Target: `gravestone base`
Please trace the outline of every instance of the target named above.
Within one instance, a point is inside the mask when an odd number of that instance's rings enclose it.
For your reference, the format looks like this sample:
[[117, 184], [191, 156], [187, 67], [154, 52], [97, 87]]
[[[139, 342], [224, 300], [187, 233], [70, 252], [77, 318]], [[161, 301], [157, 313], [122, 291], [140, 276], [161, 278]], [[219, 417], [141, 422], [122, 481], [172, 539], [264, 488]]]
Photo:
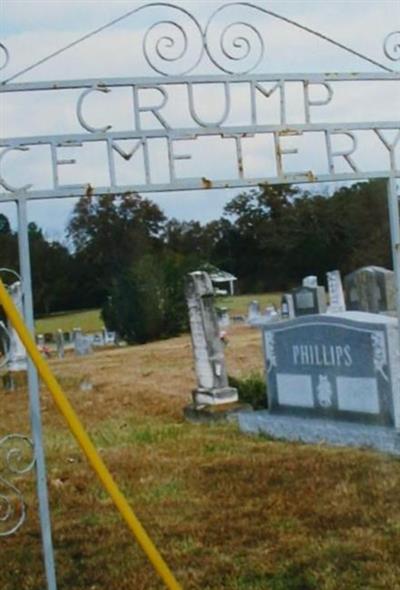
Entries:
[[13, 391], [18, 389], [27, 388], [28, 382], [27, 371], [23, 370], [19, 371], [9, 371], [2, 376], [3, 388], [7, 391]]
[[251, 412], [242, 412], [237, 415], [240, 431], [250, 434], [263, 434], [278, 439], [308, 443], [324, 443], [335, 446], [347, 446], [373, 449], [394, 455], [400, 456], [400, 431], [395, 428], [371, 425], [365, 425], [354, 423], [313, 418], [302, 418], [290, 416], [281, 416], [273, 414], [266, 410]]
[[224, 388], [205, 389], [199, 388], [192, 392], [192, 396], [194, 405], [217, 405], [238, 402], [238, 393], [236, 389], [231, 387], [222, 387]]
[[243, 412], [250, 413], [252, 409], [251, 405], [238, 402], [228, 403], [215, 405], [203, 404], [191, 404], [186, 406], [183, 411], [185, 419], [193, 423], [211, 423], [235, 420], [238, 412]]

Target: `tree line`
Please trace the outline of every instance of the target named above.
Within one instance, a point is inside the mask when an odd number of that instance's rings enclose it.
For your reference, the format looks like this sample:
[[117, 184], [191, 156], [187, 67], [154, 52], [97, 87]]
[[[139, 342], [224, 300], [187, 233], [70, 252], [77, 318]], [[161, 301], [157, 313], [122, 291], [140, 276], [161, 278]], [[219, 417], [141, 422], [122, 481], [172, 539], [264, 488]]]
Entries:
[[[364, 265], [374, 264], [391, 268], [391, 253], [385, 181], [373, 180], [337, 189], [332, 196], [305, 191], [297, 186], [274, 186], [265, 184], [235, 196], [225, 207], [221, 218], [205, 224], [195, 221], [181, 221], [167, 218], [157, 204], [135, 193], [120, 196], [82, 197], [75, 206], [66, 230], [69, 246], [48, 239], [35, 223], [29, 223], [35, 314], [39, 315], [58, 311], [103, 307], [103, 316], [110, 326], [132, 325], [126, 338], [131, 341], [143, 341], [156, 337], [177, 334], [184, 328], [186, 315], [183, 298], [183, 281], [186, 273], [209, 264], [230, 272], [238, 277], [238, 289], [242, 293], [284, 290], [297, 285], [303, 276], [314, 273], [323, 281], [327, 270], [338, 269], [344, 274]], [[0, 266], [18, 270], [17, 236], [6, 217], [0, 213]]]

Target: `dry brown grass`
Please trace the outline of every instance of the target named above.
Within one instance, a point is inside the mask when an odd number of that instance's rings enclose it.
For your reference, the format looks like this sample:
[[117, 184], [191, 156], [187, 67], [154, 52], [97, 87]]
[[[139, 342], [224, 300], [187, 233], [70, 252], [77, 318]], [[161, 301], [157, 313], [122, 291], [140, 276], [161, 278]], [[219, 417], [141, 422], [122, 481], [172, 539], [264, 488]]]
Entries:
[[[183, 422], [182, 409], [195, 383], [188, 336], [142, 346], [101, 352], [79, 360], [72, 357], [50, 363], [119, 484], [185, 589], [220, 590], [371, 590], [400, 588], [400, 461], [372, 452], [284, 443], [242, 436], [233, 425], [196, 426]], [[42, 397], [48, 473], [59, 590], [154, 590], [163, 587], [98, 483], [54, 407], [46, 391]], [[20, 481], [30, 508], [27, 522], [15, 536], [0, 540], [0, 587], [4, 590], [38, 590], [44, 588], [39, 531], [32, 476], [24, 476]], [[231, 329], [231, 343], [226, 352], [229, 371], [237, 376], [262, 368], [259, 332], [243, 327]], [[21, 391], [14, 394], [1, 392], [0, 434], [28, 431], [27, 392]], [[94, 383], [92, 392], [80, 391], [79, 382], [87, 376]]]

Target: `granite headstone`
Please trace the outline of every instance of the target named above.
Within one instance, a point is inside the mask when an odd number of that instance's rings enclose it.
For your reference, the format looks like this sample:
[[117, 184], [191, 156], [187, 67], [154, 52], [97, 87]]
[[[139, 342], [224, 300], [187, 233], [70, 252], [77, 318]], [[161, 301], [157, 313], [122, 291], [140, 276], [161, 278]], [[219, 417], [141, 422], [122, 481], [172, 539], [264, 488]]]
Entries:
[[324, 288], [319, 286], [317, 287], [312, 287], [302, 286], [290, 291], [293, 298], [294, 312], [296, 317], [306, 315], [322, 314], [326, 312], [327, 308], [326, 301], [326, 296]]
[[307, 442], [328, 442], [335, 445], [368, 446], [400, 456], [400, 356], [398, 340], [398, 320], [389, 316], [359, 312], [345, 312], [334, 315], [306, 317], [262, 327], [265, 352], [269, 410], [239, 415], [240, 428], [246, 432], [265, 433], [276, 437]]
[[347, 275], [344, 279], [345, 294], [347, 307], [350, 310], [366, 311], [371, 313], [392, 312], [396, 311], [396, 289], [394, 272], [382, 267], [372, 266], [368, 266], [359, 269]]

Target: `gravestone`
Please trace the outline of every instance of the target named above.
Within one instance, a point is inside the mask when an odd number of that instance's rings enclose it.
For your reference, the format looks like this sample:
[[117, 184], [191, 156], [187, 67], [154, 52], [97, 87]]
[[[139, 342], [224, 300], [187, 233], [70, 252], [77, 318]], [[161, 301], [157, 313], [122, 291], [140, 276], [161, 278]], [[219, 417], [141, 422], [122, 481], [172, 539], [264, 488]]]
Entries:
[[8, 331], [4, 323], [0, 320], [0, 369], [6, 365], [8, 361], [9, 345], [9, 336]]
[[74, 351], [77, 356], [83, 356], [88, 355], [92, 353], [92, 344], [91, 340], [88, 336], [83, 334], [80, 330], [74, 330]]
[[[12, 324], [8, 320], [7, 324], [8, 332], [10, 340], [9, 343], [8, 359], [7, 368], [11, 373], [26, 372], [27, 370], [27, 356], [24, 346]], [[22, 286], [19, 280], [8, 287], [8, 292], [12, 299], [14, 304], [21, 315], [23, 315], [23, 303]]]
[[105, 329], [103, 329], [103, 333], [104, 343], [106, 345], [112, 345], [116, 344], [117, 335], [115, 331], [109, 331]]
[[329, 302], [328, 311], [331, 313], [340, 313], [346, 311], [346, 307], [343, 289], [340, 272], [337, 270], [326, 272], [327, 279], [329, 298]]
[[326, 296], [324, 288], [319, 286], [313, 287], [302, 286], [290, 291], [293, 298], [294, 313], [296, 317], [299, 316], [325, 313], [327, 309], [326, 300]]
[[246, 432], [254, 429], [287, 439], [314, 442], [325, 440], [334, 444], [368, 446], [400, 454], [400, 365], [397, 320], [387, 316], [358, 312], [345, 312], [340, 314], [299, 318], [273, 325], [262, 326], [268, 387], [268, 402], [269, 412], [261, 414], [257, 418], [244, 416], [241, 426]]
[[282, 295], [281, 302], [281, 318], [284, 319], [293, 319], [295, 316], [294, 306], [293, 295], [289, 293], [285, 293]]
[[64, 334], [62, 330], [58, 329], [55, 335], [56, 345], [57, 354], [58, 358], [64, 358], [65, 352]]
[[251, 323], [259, 318], [260, 314], [261, 315], [259, 302], [256, 300], [254, 300], [249, 303], [248, 307], [248, 311], [247, 318], [248, 323]]
[[317, 276], [311, 275], [310, 276], [304, 277], [302, 281], [302, 286], [307, 287], [313, 288], [317, 288], [318, 286], [318, 281]]
[[276, 321], [279, 319], [279, 315], [274, 305], [269, 305], [265, 308], [264, 319], [267, 321]]
[[97, 332], [93, 334], [93, 345], [96, 346], [103, 346], [105, 345], [105, 341], [103, 332]]
[[230, 323], [230, 317], [228, 308], [224, 307], [219, 307], [217, 310], [218, 321], [220, 328], [224, 328], [229, 327]]
[[356, 310], [374, 313], [387, 312], [394, 312], [396, 309], [396, 289], [394, 272], [382, 267], [372, 266], [368, 266], [359, 269], [347, 275], [344, 279], [345, 292], [347, 308], [350, 310]]
[[223, 345], [220, 339], [218, 321], [214, 303], [213, 287], [208, 274], [201, 271], [191, 272], [187, 277], [185, 292], [189, 313], [193, 353], [198, 384], [196, 389], [193, 393], [193, 401], [196, 406], [203, 404], [215, 405], [236, 402], [238, 398], [237, 390], [229, 386], [225, 364]]

